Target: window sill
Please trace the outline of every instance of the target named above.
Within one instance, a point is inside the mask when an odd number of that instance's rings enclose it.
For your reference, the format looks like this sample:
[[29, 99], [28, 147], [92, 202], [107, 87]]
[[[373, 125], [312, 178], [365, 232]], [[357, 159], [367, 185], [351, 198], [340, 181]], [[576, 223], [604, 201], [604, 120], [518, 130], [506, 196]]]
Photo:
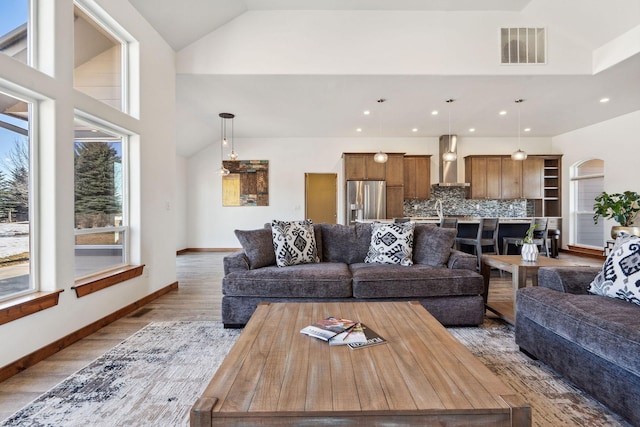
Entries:
[[62, 289], [51, 292], [36, 292], [32, 294], [14, 299], [0, 304], [0, 325], [4, 324], [35, 313], [58, 305], [59, 299], [59, 294], [64, 291]]
[[142, 275], [144, 265], [136, 266], [127, 265], [123, 267], [77, 280], [72, 288], [74, 289], [78, 298], [80, 298], [103, 289]]

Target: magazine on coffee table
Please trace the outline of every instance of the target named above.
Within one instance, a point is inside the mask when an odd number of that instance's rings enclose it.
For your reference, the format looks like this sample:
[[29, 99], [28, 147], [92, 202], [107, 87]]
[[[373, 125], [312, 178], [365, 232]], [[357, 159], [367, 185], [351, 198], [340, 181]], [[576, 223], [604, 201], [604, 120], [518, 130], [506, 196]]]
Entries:
[[359, 322], [347, 319], [330, 317], [313, 323], [299, 331], [302, 333], [326, 341], [341, 333], [348, 331], [355, 326]]
[[355, 342], [347, 344], [350, 349], [357, 349], [374, 346], [376, 345], [383, 344], [387, 342], [384, 338], [371, 329], [362, 324], [363, 332], [365, 336], [366, 340], [363, 342]]
[[353, 326], [346, 331], [340, 333], [329, 339], [329, 344], [333, 346], [334, 345], [345, 345], [355, 343], [366, 343], [367, 339], [364, 330], [364, 325], [359, 322]]

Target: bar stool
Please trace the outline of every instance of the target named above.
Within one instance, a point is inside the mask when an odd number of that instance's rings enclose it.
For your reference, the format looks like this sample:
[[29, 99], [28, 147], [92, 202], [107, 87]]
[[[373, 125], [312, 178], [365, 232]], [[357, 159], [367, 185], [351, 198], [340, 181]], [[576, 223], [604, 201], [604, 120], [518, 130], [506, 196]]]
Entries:
[[[548, 218], [542, 217], [537, 217], [532, 219], [531, 226], [536, 226], [534, 230], [532, 243], [542, 247], [546, 256], [549, 257], [548, 232]], [[504, 255], [508, 254], [508, 249], [510, 244], [517, 245], [522, 243], [523, 236], [517, 237], [508, 236], [510, 237], [503, 237], [503, 253]]]
[[440, 223], [441, 224], [439, 224], [441, 228], [453, 228], [457, 230], [458, 228], [458, 219], [456, 218], [441, 218]]
[[[461, 244], [474, 246], [474, 251], [478, 259], [478, 269], [480, 269], [482, 254], [499, 254], [498, 243], [498, 228], [499, 222], [498, 218], [481, 218], [479, 224], [476, 238], [466, 237], [462, 237], [456, 238], [456, 246], [459, 248]], [[493, 246], [493, 251], [483, 251], [483, 248], [488, 246]]]
[[[439, 226], [442, 228], [451, 228], [456, 230], [456, 234], [457, 236], [458, 224], [458, 219], [456, 218], [446, 218], [442, 217], [440, 221]], [[452, 248], [456, 248], [456, 241], [454, 240], [452, 244]]]

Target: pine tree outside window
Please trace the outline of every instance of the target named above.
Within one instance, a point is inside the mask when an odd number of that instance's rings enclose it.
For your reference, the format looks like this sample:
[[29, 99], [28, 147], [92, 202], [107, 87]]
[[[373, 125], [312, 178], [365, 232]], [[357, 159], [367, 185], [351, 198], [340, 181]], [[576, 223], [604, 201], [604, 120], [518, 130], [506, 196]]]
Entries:
[[114, 131], [96, 127], [87, 122], [76, 120], [74, 145], [75, 255], [75, 277], [81, 278], [119, 267], [128, 264], [127, 238], [128, 228], [126, 212], [126, 137]]

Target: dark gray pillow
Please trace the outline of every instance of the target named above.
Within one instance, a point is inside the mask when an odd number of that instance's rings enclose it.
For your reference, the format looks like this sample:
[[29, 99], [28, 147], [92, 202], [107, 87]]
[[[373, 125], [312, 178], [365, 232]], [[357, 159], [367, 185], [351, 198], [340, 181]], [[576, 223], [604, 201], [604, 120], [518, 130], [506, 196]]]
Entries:
[[416, 224], [414, 231], [413, 254], [413, 260], [415, 264], [421, 264], [436, 267], [445, 267], [449, 258], [452, 246], [456, 238], [457, 230], [452, 228], [442, 228], [432, 224]]
[[241, 244], [246, 255], [249, 260], [250, 269], [255, 269], [267, 266], [274, 265], [276, 262], [271, 229], [264, 228], [255, 230], [234, 230], [235, 234]]

